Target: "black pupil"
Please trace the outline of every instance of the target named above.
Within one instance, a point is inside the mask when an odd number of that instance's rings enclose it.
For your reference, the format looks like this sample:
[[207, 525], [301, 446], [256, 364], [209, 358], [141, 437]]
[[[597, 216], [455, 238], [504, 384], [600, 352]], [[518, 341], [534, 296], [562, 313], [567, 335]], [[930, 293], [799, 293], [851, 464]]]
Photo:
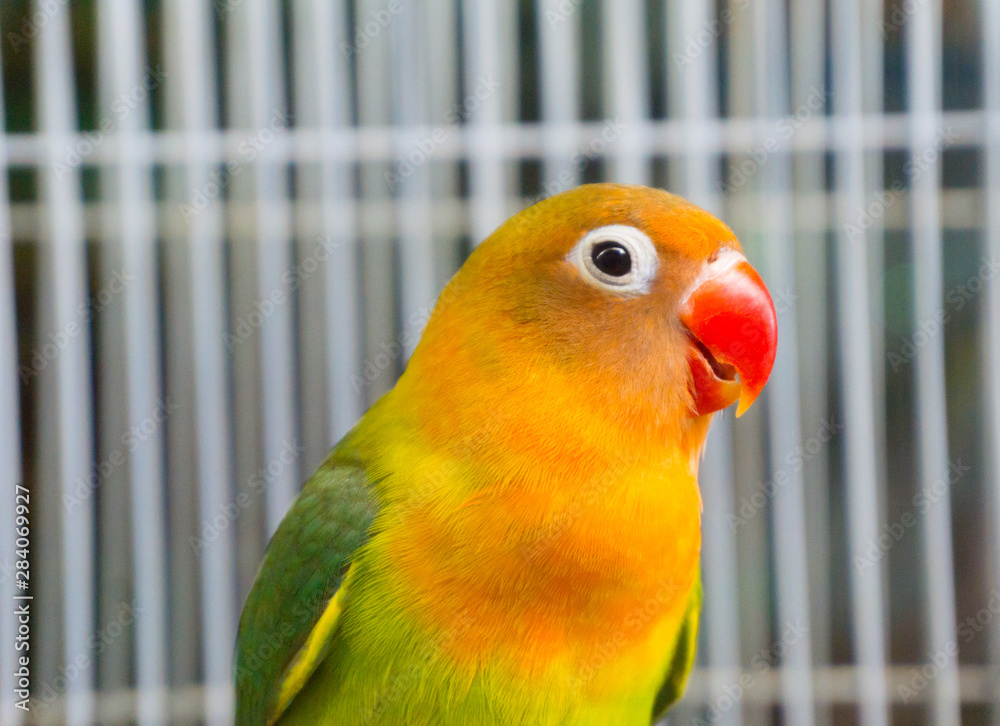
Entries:
[[618, 242], [610, 241], [598, 242], [592, 249], [591, 257], [594, 264], [601, 272], [614, 277], [620, 277], [629, 273], [631, 269], [631, 258], [627, 249]]

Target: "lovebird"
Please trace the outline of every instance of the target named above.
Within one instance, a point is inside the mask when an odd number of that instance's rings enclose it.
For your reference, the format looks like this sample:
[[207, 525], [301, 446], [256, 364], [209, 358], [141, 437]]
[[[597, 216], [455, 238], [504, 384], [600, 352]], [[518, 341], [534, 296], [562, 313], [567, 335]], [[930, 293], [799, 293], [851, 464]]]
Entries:
[[236, 723], [240, 726], [475, 726], [500, 725], [649, 726], [681, 695], [693, 663], [701, 597], [699, 461], [713, 412], [738, 402], [738, 416], [751, 405], [767, 381], [776, 354], [777, 322], [772, 298], [727, 225], [676, 195], [645, 187], [594, 183], [547, 198], [513, 216], [477, 246], [441, 294], [402, 376], [337, 445], [305, 485], [274, 535], [242, 612], [236, 647]]

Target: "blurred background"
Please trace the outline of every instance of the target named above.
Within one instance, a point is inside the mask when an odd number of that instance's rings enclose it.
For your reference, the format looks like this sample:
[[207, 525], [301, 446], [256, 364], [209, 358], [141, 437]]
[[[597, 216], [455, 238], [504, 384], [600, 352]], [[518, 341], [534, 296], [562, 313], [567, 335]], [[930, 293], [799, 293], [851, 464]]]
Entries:
[[[671, 724], [1000, 724], [1000, 24], [997, 0], [422, 0], [41, 0], [0, 4], [3, 134], [0, 141], [0, 628], [0, 723], [228, 724], [232, 702], [230, 672], [235, 623], [268, 539], [301, 484], [325, 453], [400, 373], [438, 292], [475, 244], [511, 213], [580, 182], [610, 180], [659, 186], [687, 196], [727, 221], [776, 298], [782, 334], [778, 360], [765, 397], [735, 426], [730, 411], [717, 416], [702, 469], [705, 603], [697, 669]], [[15, 616], [15, 482], [30, 490], [31, 712], [14, 708]]]

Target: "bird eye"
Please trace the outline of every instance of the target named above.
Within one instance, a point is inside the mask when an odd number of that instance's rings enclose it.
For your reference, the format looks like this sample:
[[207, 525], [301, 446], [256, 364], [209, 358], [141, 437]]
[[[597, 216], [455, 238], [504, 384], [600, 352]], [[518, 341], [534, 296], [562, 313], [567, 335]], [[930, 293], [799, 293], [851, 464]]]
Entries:
[[576, 266], [585, 281], [609, 292], [627, 296], [647, 293], [658, 266], [658, 258], [655, 247], [649, 237], [639, 229], [625, 225], [610, 225], [589, 231], [568, 254], [567, 260]]
[[614, 241], [604, 241], [596, 244], [592, 247], [591, 256], [593, 263], [601, 272], [614, 277], [621, 277], [625, 275], [631, 270], [632, 262], [630, 253], [621, 243]]

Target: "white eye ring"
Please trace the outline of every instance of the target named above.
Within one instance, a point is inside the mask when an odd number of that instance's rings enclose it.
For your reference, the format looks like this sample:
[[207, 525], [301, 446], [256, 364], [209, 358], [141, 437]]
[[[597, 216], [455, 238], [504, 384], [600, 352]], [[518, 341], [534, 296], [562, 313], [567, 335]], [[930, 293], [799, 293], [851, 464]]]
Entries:
[[[593, 229], [585, 235], [568, 254], [566, 259], [577, 268], [584, 280], [598, 288], [623, 296], [634, 296], [648, 293], [658, 267], [658, 256], [654, 245], [648, 236], [637, 228], [626, 225], [609, 225]], [[631, 267], [627, 273], [620, 275], [612, 275], [598, 268], [593, 258], [594, 247], [603, 242], [617, 243], [627, 251], [631, 261]]]

